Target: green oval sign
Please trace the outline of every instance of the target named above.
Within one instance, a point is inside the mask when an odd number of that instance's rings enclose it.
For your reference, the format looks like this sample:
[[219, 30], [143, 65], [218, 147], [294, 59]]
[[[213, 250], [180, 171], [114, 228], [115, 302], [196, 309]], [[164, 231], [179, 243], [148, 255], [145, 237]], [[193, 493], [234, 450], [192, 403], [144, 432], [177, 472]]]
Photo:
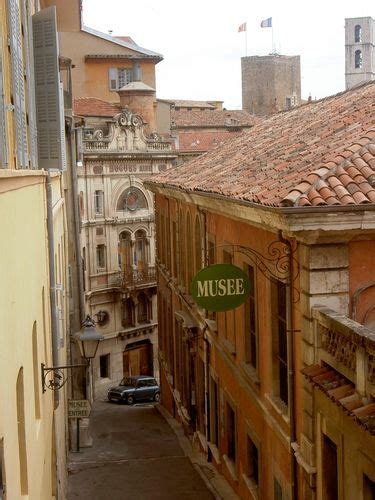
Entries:
[[249, 293], [249, 279], [243, 270], [236, 266], [227, 264], [216, 264], [204, 268], [196, 274], [191, 283], [191, 294], [197, 304], [201, 307], [210, 311], [224, 311], [234, 309], [243, 303], [246, 299]]

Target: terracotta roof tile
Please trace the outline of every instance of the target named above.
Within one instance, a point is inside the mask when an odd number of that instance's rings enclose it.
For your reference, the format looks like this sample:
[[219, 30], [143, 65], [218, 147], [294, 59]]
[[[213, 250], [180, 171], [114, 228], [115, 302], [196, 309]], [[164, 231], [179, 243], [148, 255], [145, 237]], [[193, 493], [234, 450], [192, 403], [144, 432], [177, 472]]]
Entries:
[[180, 166], [157, 175], [150, 181], [189, 190], [221, 194], [227, 197], [273, 206], [310, 206], [314, 203], [328, 205], [374, 203], [375, 199], [375, 148], [374, 112], [375, 108], [375, 82], [371, 81], [344, 92], [279, 113], [264, 119], [238, 137], [228, 141], [221, 147]]
[[354, 384], [334, 369], [328, 366], [322, 366], [317, 364], [305, 367], [301, 372], [314, 386], [323, 392], [346, 414], [353, 419], [355, 423], [362, 426], [371, 434], [375, 434], [375, 428], [372, 424], [375, 414], [375, 404], [358, 393]]
[[84, 97], [80, 98], [74, 99], [74, 114], [81, 116], [112, 117], [117, 114], [121, 111], [121, 107], [119, 103], [112, 103], [93, 97]]
[[174, 129], [186, 128], [217, 127], [222, 127], [224, 128], [229, 126], [250, 127], [261, 121], [261, 119], [243, 110], [220, 110], [214, 109], [196, 110], [192, 109], [191, 111], [187, 110], [171, 110], [171, 128]]

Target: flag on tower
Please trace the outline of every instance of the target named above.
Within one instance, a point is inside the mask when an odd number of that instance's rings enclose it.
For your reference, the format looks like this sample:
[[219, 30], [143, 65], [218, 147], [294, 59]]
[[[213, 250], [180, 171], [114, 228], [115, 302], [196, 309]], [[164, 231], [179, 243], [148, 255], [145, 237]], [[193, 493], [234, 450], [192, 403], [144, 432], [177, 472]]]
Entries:
[[272, 27], [272, 17], [266, 19], [261, 21], [261, 28], [267, 28]]
[[247, 29], [246, 22], [243, 23], [239, 26], [238, 31], [239, 32], [247, 31]]

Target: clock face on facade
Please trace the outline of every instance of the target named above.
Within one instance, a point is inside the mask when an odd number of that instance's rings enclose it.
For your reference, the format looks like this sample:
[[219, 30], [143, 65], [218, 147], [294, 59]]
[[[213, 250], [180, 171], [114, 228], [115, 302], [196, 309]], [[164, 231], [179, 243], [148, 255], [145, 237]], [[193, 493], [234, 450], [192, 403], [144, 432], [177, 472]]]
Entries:
[[131, 190], [126, 194], [125, 201], [125, 208], [131, 211], [136, 211], [139, 207], [139, 197], [137, 192]]

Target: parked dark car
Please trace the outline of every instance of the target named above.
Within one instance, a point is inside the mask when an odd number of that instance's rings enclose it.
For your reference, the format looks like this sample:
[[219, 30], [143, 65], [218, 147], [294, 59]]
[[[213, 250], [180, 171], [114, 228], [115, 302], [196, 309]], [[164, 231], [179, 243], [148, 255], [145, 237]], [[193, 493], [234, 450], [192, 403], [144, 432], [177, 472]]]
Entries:
[[152, 400], [158, 402], [160, 399], [160, 388], [155, 378], [142, 375], [140, 376], [127, 377], [123, 378], [119, 385], [108, 390], [108, 400], [111, 401], [124, 402], [130, 405], [136, 402], [141, 401]]

